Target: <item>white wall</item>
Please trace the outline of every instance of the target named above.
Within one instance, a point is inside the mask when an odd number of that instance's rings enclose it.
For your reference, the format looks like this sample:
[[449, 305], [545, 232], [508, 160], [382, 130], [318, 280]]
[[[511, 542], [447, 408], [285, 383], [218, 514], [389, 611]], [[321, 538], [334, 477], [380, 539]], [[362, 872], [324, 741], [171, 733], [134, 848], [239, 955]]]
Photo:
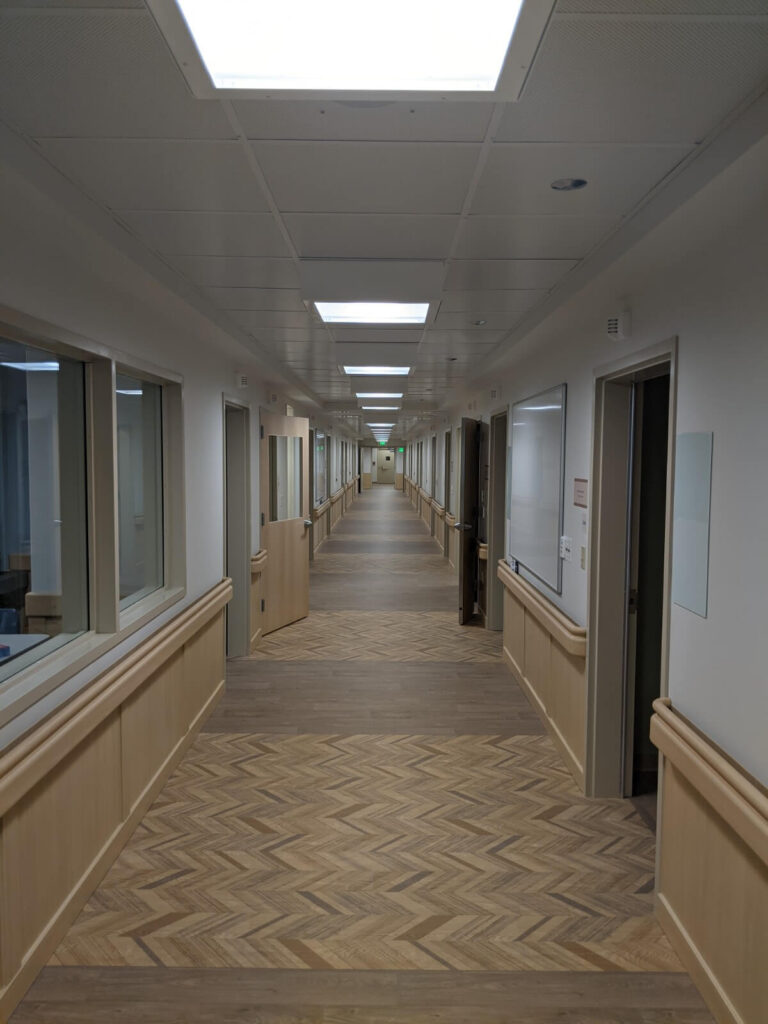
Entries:
[[[768, 141], [764, 139], [520, 342], [505, 367], [465, 396], [451, 417], [455, 428], [463, 415], [488, 418], [492, 410], [564, 381], [568, 384], [564, 530], [578, 551], [582, 511], [572, 505], [573, 478], [590, 476], [594, 372], [622, 356], [679, 336], [677, 432], [714, 431], [708, 618], [672, 606], [669, 694], [677, 708], [763, 782], [768, 782], [768, 700], [763, 639], [768, 552], [765, 511], [768, 506], [768, 178]], [[587, 622], [587, 575], [576, 558], [564, 564], [562, 597], [553, 599], [578, 623]], [[603, 331], [606, 316], [627, 306], [632, 309], [632, 339], [622, 344], [608, 340]], [[491, 386], [502, 393], [491, 401]]]

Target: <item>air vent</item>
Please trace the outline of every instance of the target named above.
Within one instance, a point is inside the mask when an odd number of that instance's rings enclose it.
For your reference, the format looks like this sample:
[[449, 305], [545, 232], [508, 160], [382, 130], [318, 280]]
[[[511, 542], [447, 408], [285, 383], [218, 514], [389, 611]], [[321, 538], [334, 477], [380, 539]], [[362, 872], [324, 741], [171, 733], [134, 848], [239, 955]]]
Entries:
[[237, 371], [235, 374], [235, 389], [246, 389], [249, 385], [248, 373], [244, 371]]
[[608, 317], [606, 327], [607, 336], [612, 339], [619, 340], [626, 340], [630, 337], [631, 331], [631, 316], [629, 311], [626, 310], [618, 314]]

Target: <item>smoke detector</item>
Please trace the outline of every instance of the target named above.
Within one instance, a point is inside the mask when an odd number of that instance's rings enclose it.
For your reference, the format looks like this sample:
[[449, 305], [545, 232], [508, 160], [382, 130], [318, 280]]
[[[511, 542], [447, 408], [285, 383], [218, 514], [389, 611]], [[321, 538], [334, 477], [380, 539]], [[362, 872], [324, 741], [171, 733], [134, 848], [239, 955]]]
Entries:
[[631, 314], [629, 310], [625, 310], [617, 314], [608, 317], [606, 325], [606, 334], [610, 339], [622, 341], [627, 340], [631, 335]]

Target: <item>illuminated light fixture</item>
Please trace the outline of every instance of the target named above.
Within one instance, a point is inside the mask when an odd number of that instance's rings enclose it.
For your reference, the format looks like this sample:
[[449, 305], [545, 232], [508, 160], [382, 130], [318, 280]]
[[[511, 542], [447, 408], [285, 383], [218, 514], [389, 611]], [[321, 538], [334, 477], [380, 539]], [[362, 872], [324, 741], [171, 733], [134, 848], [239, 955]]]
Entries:
[[364, 411], [398, 411], [398, 406], [394, 406], [388, 405], [384, 406], [374, 405], [364, 405], [360, 407]]
[[410, 373], [411, 367], [407, 366], [343, 366], [344, 372], [352, 376], [404, 376]]
[[373, 393], [368, 392], [364, 393], [356, 393], [356, 397], [359, 399], [403, 399], [403, 392], [395, 393], [391, 392], [387, 393], [381, 392]]
[[316, 301], [315, 306], [324, 323], [382, 325], [409, 325], [425, 323], [429, 307], [429, 303], [363, 302], [335, 302]]
[[367, 423], [366, 425], [373, 428], [387, 428], [391, 429], [396, 425], [393, 423]]
[[[247, 0], [176, 0], [213, 85], [219, 89], [483, 92], [496, 89], [523, 0], [474, 0], [470, 18], [463, 0], [389, 0], [384, 18], [378, 5], [361, 5], [358, 0], [333, 0], [327, 5], [312, 0], [295, 0], [290, 4], [262, 4]], [[162, 26], [168, 24], [169, 0], [151, 0], [150, 6]]]
[[48, 362], [1, 362], [0, 366], [27, 372], [57, 372], [59, 369], [59, 363], [54, 361]]
[[144, 392], [140, 389], [116, 389], [116, 394], [126, 396], [142, 396]]
[[538, 411], [561, 410], [563, 405], [559, 404], [549, 404], [551, 405], [529, 406], [522, 406], [519, 408], [523, 411]]

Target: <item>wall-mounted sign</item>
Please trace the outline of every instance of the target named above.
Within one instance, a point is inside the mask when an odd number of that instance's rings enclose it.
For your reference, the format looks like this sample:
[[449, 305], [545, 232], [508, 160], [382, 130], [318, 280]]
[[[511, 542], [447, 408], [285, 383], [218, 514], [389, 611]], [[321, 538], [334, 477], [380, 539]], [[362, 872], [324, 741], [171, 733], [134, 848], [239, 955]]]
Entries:
[[573, 504], [578, 507], [587, 508], [588, 504], [588, 479], [574, 478], [574, 493]]
[[404, 453], [405, 450], [404, 447], [400, 447], [396, 450], [400, 453]]

